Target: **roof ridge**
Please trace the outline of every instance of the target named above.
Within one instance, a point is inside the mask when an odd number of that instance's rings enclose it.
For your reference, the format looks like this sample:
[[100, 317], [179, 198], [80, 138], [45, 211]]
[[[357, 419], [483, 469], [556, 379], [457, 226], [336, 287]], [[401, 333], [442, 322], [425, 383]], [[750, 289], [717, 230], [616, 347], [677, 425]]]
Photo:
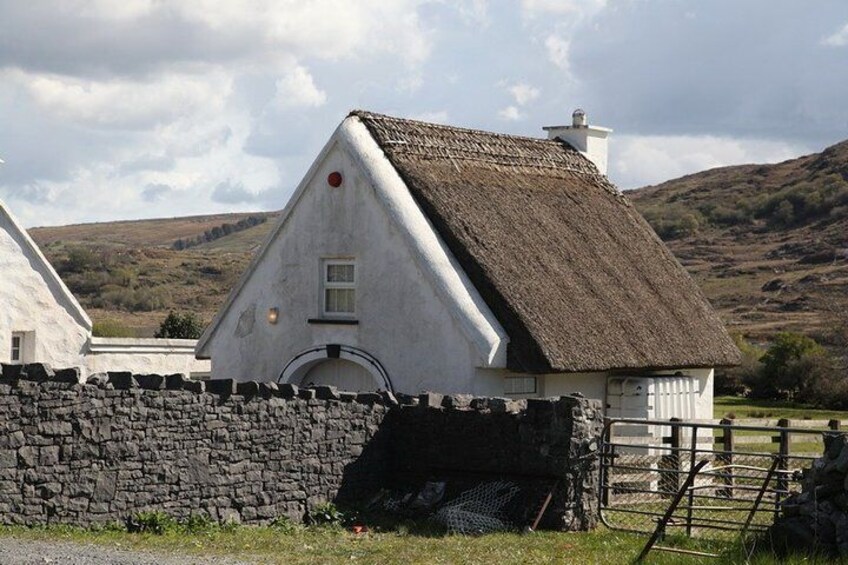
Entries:
[[457, 132], [463, 132], [471, 134], [481, 134], [501, 138], [535, 142], [542, 144], [549, 145], [565, 146], [576, 152], [580, 153], [566, 142], [560, 140], [534, 137], [525, 135], [504, 133], [474, 128], [444, 124], [416, 119], [399, 117], [374, 112], [366, 110], [353, 109], [349, 112], [348, 117], [352, 116], [375, 120], [381, 120], [403, 122], [414, 124], [419, 124], [434, 128]]

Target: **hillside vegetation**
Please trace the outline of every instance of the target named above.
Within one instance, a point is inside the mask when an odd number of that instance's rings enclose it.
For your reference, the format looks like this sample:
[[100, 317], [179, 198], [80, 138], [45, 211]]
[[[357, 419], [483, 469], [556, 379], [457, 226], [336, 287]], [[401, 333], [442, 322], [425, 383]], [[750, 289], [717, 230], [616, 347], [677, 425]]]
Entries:
[[843, 142], [818, 153], [772, 165], [746, 165], [714, 169], [626, 193], [700, 285], [732, 331], [745, 334], [754, 339], [764, 339], [782, 330], [803, 332], [827, 343], [845, 322], [848, 309], [848, 142]]
[[[806, 333], [827, 344], [839, 328], [848, 326], [848, 141], [819, 153], [772, 165], [744, 165], [710, 170], [626, 193], [704, 290], [732, 331], [762, 342], [782, 330]], [[276, 214], [255, 213], [89, 224], [34, 229], [30, 232], [95, 321], [129, 326], [136, 335], [152, 335], [170, 310], [195, 312], [205, 324], [209, 322], [273, 226]], [[186, 249], [173, 249], [178, 240], [194, 242]], [[250, 217], [269, 219], [253, 226]]]

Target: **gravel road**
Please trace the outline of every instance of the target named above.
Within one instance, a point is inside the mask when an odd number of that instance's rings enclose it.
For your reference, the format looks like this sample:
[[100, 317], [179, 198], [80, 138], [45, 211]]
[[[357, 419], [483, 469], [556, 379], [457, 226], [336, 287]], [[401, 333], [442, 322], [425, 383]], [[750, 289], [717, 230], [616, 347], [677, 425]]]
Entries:
[[169, 553], [162, 554], [136, 551], [122, 550], [100, 545], [63, 542], [28, 540], [3, 535], [0, 539], [0, 564], [7, 565], [208, 565], [255, 565], [255, 562], [235, 560], [228, 558], [215, 558], [207, 556], [192, 556]]

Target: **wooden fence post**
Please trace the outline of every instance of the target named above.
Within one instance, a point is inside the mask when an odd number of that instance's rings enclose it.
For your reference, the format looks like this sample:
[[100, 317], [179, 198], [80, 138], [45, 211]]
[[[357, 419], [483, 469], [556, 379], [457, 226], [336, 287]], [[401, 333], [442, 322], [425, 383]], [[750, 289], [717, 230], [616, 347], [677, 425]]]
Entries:
[[[721, 439], [722, 443], [722, 453], [717, 457], [721, 466], [731, 466], [733, 462], [734, 441], [733, 420], [725, 418], [719, 422], [723, 426]], [[717, 491], [717, 495], [729, 498], [733, 498], [734, 473], [732, 469], [728, 469], [723, 475], [723, 481], [728, 487]]]
[[[680, 485], [679, 477], [680, 473], [680, 466], [681, 430], [680, 426], [672, 425], [670, 437], [670, 448], [668, 454], [661, 457], [659, 464], [661, 469], [666, 469], [669, 471], [660, 473], [660, 486], [659, 490], [665, 492], [662, 497], [673, 497], [679, 489]], [[671, 418], [669, 422], [681, 422], [680, 418]]]
[[836, 419], [830, 419], [828, 423], [828, 428], [832, 430], [837, 431], [840, 429], [841, 424], [840, 420]]
[[780, 432], [779, 441], [779, 450], [778, 455], [779, 459], [778, 468], [780, 472], [777, 484], [777, 492], [775, 495], [775, 517], [779, 516], [779, 509], [783, 492], [788, 492], [788, 486], [787, 475], [785, 472], [788, 468], [788, 458], [790, 454], [791, 445], [789, 432], [785, 429], [790, 427], [790, 420], [785, 418], [778, 419], [778, 428], [784, 428]]

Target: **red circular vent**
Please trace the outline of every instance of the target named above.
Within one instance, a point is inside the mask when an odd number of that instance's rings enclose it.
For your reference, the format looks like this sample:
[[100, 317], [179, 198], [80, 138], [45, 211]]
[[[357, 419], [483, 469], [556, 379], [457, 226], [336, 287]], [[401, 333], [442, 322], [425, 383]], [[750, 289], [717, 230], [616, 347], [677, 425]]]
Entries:
[[327, 180], [328, 184], [332, 187], [337, 187], [341, 186], [343, 179], [341, 173], [336, 171], [329, 174]]

